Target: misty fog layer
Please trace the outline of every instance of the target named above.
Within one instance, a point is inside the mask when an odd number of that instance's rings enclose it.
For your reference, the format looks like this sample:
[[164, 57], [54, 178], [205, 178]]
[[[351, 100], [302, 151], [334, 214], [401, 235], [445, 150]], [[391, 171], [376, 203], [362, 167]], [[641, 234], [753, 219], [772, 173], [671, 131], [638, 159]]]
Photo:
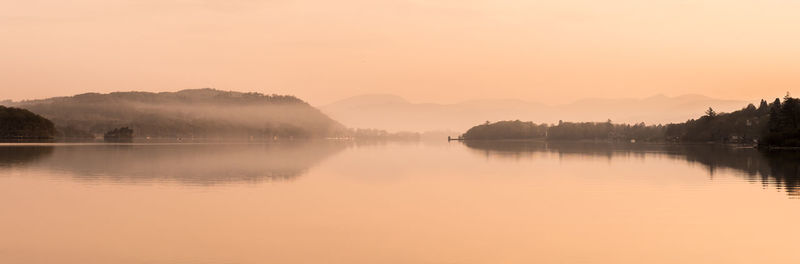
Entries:
[[323, 137], [342, 132], [344, 127], [301, 100], [291, 96], [267, 95], [251, 93], [228, 92], [210, 89], [195, 89], [171, 93], [121, 92], [106, 94], [84, 94], [71, 97], [60, 97], [41, 100], [23, 101], [15, 104], [20, 107], [28, 109], [53, 121], [57, 127], [82, 130], [95, 134], [101, 134], [114, 128], [126, 126], [132, 128], [136, 137], [182, 137], [186, 138], [229, 137], [250, 137], [261, 138], [284, 137]]
[[560, 120], [569, 121], [581, 121], [604, 122], [610, 119], [617, 123], [633, 123], [662, 124], [682, 122], [701, 115], [710, 107], [722, 112], [738, 110], [749, 102], [730, 100], [721, 100], [698, 95], [687, 95], [675, 97], [655, 96], [642, 99], [584, 99], [570, 104], [554, 105], [510, 99], [506, 100], [476, 100], [453, 104], [412, 103], [400, 97], [391, 95], [364, 95], [346, 99], [320, 107], [324, 112], [348, 127], [371, 128], [385, 129], [391, 131], [424, 131], [447, 130], [462, 132], [473, 126], [487, 121], [514, 120], [532, 121], [536, 123], [556, 123]]

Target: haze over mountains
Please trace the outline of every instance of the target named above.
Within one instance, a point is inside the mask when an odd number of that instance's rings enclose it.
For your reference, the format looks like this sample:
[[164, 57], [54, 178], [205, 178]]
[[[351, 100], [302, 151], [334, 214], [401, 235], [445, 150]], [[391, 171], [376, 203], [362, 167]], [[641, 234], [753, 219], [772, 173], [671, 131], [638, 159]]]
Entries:
[[671, 97], [660, 95], [639, 99], [628, 98], [618, 99], [582, 99], [569, 104], [553, 105], [514, 99], [496, 100], [474, 100], [451, 104], [413, 103], [399, 96], [386, 94], [375, 94], [355, 96], [316, 108], [293, 96], [271, 95], [214, 90], [208, 88], [156, 93], [144, 92], [87, 93], [74, 96], [16, 102], [6, 101], [2, 104], [24, 108], [51, 120], [62, 131], [83, 131], [97, 135], [118, 127], [131, 126], [138, 137], [258, 137], [325, 137], [346, 135], [349, 128], [383, 129], [391, 132], [408, 131], [418, 132], [441, 131], [463, 132], [473, 126], [487, 121], [522, 120], [540, 123], [556, 123], [560, 120], [576, 122], [587, 121], [604, 122], [609, 119], [616, 123], [633, 123], [662, 124], [682, 122], [702, 115], [710, 106], [718, 112], [729, 112], [742, 108], [751, 102], [736, 100], [722, 100], [700, 95], [686, 95]]
[[578, 100], [572, 103], [560, 105], [548, 105], [541, 103], [513, 99], [499, 100], [474, 100], [451, 104], [421, 103], [412, 103], [399, 96], [386, 94], [371, 94], [352, 97], [319, 107], [328, 115], [346, 126], [356, 128], [374, 128], [392, 131], [449, 131], [462, 132], [475, 125], [488, 121], [513, 120], [517, 119], [539, 123], [556, 123], [560, 120], [569, 121], [606, 121], [610, 119], [617, 123], [636, 123], [643, 122], [650, 124], [682, 122], [700, 116], [711, 106], [718, 112], [728, 112], [740, 109], [752, 102], [737, 100], [724, 100], [693, 94], [671, 97], [660, 95], [639, 99], [630, 98], [618, 99], [602, 99], [594, 98]]
[[64, 131], [81, 131], [93, 134], [101, 134], [112, 129], [125, 126], [132, 128], [137, 137], [171, 138], [246, 137], [266, 138], [281, 137], [323, 137], [332, 136], [345, 131], [344, 127], [301, 99], [291, 96], [223, 91], [212, 89], [192, 89], [175, 92], [116, 92], [107, 94], [87, 93], [73, 96], [16, 102], [4, 101], [5, 104], [27, 109], [50, 120]]

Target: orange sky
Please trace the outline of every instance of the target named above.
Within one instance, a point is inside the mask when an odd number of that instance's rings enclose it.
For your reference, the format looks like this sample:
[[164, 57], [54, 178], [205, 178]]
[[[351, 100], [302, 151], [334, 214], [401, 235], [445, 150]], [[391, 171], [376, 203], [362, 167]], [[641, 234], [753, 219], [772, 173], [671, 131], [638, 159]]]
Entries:
[[90, 91], [105, 92], [125, 90], [166, 91], [200, 87], [296, 95], [316, 105], [363, 93], [395, 93], [417, 102], [450, 102], [480, 98], [516, 98], [534, 101], [566, 102], [586, 97], [644, 97], [659, 93], [670, 95], [697, 93], [727, 99], [775, 98], [800, 86], [800, 1], [784, 0], [738, 1], [731, 0], [697, 1], [607, 1], [585, 0], [540, 1], [520, 0], [412, 0], [390, 1], [358, 0], [325, 1], [251, 0], [222, 1], [200, 0], [166, 1], [157, 0], [29, 0], [0, 2], [0, 98], [25, 99], [75, 94]]

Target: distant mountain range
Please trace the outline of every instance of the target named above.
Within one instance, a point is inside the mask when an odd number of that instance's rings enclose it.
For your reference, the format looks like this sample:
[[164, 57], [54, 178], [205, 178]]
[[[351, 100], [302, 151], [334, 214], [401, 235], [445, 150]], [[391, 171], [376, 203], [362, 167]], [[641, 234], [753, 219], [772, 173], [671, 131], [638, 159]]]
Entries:
[[728, 112], [740, 109], [747, 105], [746, 101], [716, 99], [700, 95], [685, 95], [673, 97], [658, 95], [641, 99], [584, 99], [569, 104], [551, 105], [514, 99], [500, 100], [474, 100], [452, 104], [412, 103], [397, 95], [377, 94], [356, 96], [316, 108], [293, 96], [269, 95], [215, 90], [207, 88], [158, 93], [142, 92], [89, 93], [72, 96], [15, 102], [3, 100], [0, 104], [27, 109], [52, 121], [58, 130], [67, 135], [100, 135], [112, 129], [126, 126], [133, 128], [136, 137], [252, 137], [319, 137], [347, 135], [348, 128], [369, 128], [386, 130], [391, 132], [406, 131], [422, 132], [433, 131], [463, 132], [473, 126], [487, 121], [522, 120], [540, 123], [556, 123], [560, 120], [569, 121], [605, 121], [609, 119], [616, 123], [645, 123], [650, 124], [682, 122], [702, 115], [710, 106], [718, 112]]
[[156, 93], [144, 92], [116, 92], [107, 94], [89, 93], [72, 96], [16, 102], [3, 101], [2, 104], [23, 108], [51, 120], [60, 131], [80, 131], [73, 134], [102, 134], [114, 128], [129, 127], [133, 129], [135, 137], [173, 138], [248, 137], [264, 138], [281, 137], [324, 137], [342, 133], [346, 128], [307, 103], [293, 96], [271, 95], [223, 91], [208, 88]]
[[594, 98], [580, 100], [569, 104], [551, 105], [514, 99], [500, 100], [475, 100], [452, 104], [412, 103], [399, 96], [384, 94], [372, 94], [352, 97], [319, 107], [322, 111], [348, 127], [384, 129], [390, 131], [438, 131], [447, 130], [462, 132], [475, 125], [486, 121], [517, 120], [533, 121], [539, 123], [556, 123], [560, 120], [569, 121], [606, 121], [610, 119], [616, 123], [636, 123], [643, 122], [650, 124], [682, 122], [702, 115], [710, 106], [718, 112], [729, 112], [743, 108], [750, 102], [737, 100], [722, 100], [694, 94], [671, 97], [660, 95], [639, 99], [628, 98], [624, 99], [602, 99]]

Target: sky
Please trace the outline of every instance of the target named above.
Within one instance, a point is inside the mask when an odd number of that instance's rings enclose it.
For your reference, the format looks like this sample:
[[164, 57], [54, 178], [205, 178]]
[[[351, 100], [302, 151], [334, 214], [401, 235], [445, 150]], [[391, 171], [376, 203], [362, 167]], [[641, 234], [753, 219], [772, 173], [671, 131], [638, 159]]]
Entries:
[[207, 87], [228, 90], [295, 95], [314, 104], [325, 104], [358, 94], [383, 93], [400, 95], [414, 102], [452, 103], [465, 100], [508, 98], [557, 103], [592, 97], [607, 98], [697, 94], [726, 99], [776, 98], [800, 88], [800, 1], [786, 0], [648, 0], [570, 0], [548, 1], [516, 0], [407, 0], [390, 1], [358, 0], [317, 1], [193, 0], [170, 1], [158, 0], [0, 0], [0, 99], [31, 99], [91, 92], [138, 91], [170, 91]]

